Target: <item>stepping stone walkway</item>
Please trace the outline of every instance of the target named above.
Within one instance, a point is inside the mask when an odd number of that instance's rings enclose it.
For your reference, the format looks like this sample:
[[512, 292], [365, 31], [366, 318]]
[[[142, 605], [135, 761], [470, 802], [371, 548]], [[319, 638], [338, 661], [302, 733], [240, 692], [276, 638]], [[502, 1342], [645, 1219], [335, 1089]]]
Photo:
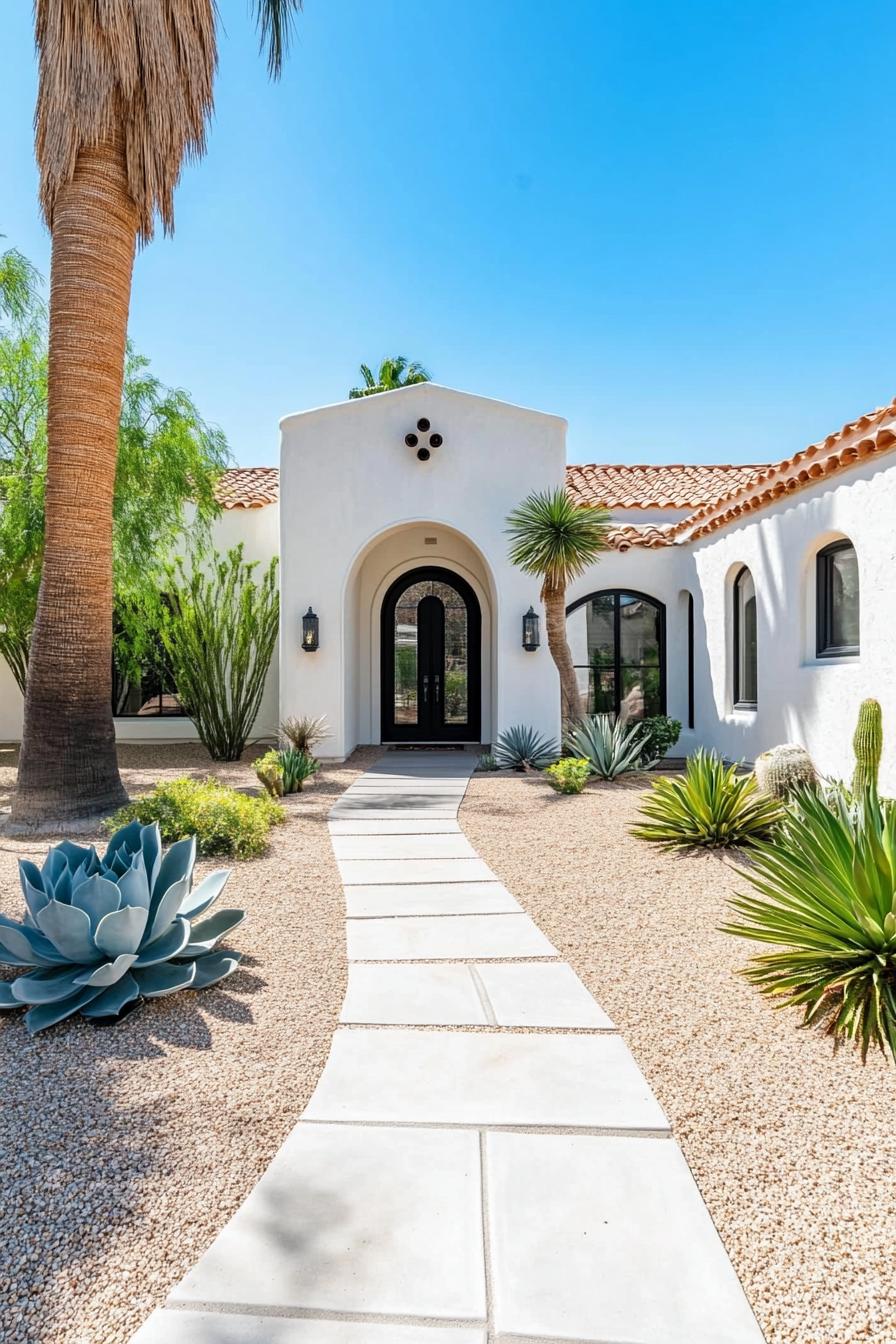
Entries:
[[349, 984], [329, 1059], [305, 1113], [237, 1214], [136, 1337], [135, 1344], [620, 1344], [763, 1344], [761, 1333], [662, 1110], [613, 1024], [530, 918], [475, 853], [462, 833], [456, 816], [476, 760], [459, 752], [390, 752], [348, 789], [331, 810], [329, 828], [346, 893]]

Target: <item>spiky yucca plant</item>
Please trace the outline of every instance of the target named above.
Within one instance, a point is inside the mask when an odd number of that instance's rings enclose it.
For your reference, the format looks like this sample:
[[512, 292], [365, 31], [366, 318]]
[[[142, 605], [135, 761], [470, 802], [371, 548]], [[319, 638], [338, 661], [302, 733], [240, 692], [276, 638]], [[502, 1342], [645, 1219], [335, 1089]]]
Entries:
[[297, 751], [313, 754], [314, 748], [329, 737], [331, 733], [326, 716], [304, 716], [288, 716], [280, 725], [279, 729], [281, 740], [285, 740], [289, 745]]
[[804, 1025], [823, 1024], [836, 1045], [848, 1040], [859, 1044], [863, 1061], [872, 1045], [896, 1057], [896, 809], [883, 805], [872, 788], [853, 804], [841, 795], [825, 799], [812, 790], [802, 789], [771, 842], [759, 844], [751, 853], [752, 867], [740, 873], [754, 887], [754, 895], [735, 895], [730, 902], [743, 922], [723, 925], [725, 932], [775, 946], [777, 950], [753, 958], [743, 973], [760, 991], [776, 1000], [776, 1007], [802, 1007]]
[[206, 988], [235, 971], [240, 955], [214, 951], [217, 942], [245, 918], [242, 910], [223, 910], [198, 925], [193, 923], [217, 899], [229, 876], [229, 870], [214, 871], [193, 891], [192, 876], [196, 852], [195, 838], [181, 839], [164, 853], [158, 824], [142, 826], [136, 820], [113, 834], [102, 859], [94, 847], [84, 847], [67, 840], [50, 848], [41, 870], [29, 860], [19, 860], [19, 874], [27, 911], [22, 923], [0, 916], [0, 961], [24, 971], [13, 982], [0, 982], [0, 1009], [30, 1006], [24, 1020], [32, 1035], [78, 1012], [92, 1020], [114, 1019], [137, 1000], [163, 996], [184, 988]]
[[538, 734], [533, 727], [525, 725], [515, 725], [500, 734], [495, 742], [493, 754], [499, 768], [523, 770], [540, 770], [557, 759], [559, 753], [556, 744]]
[[777, 800], [758, 792], [754, 775], [738, 775], [736, 765], [727, 766], [717, 754], [701, 749], [688, 758], [683, 776], [653, 779], [651, 790], [640, 810], [647, 821], [630, 829], [634, 836], [663, 844], [668, 849], [699, 847], [716, 848], [752, 845], [769, 834], [784, 814]]
[[647, 731], [640, 722], [625, 723], [606, 714], [588, 716], [568, 731], [565, 744], [571, 755], [588, 760], [591, 773], [607, 780], [612, 780], [622, 774], [639, 769], [647, 769], [656, 762], [643, 759], [648, 740]]

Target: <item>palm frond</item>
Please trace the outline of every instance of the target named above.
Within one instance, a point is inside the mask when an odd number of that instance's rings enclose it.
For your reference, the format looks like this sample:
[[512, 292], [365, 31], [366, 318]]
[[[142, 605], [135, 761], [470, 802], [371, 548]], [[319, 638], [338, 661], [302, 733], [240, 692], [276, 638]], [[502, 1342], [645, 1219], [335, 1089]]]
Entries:
[[260, 50], [266, 54], [268, 72], [271, 78], [278, 79], [281, 75], [283, 63], [289, 47], [295, 16], [302, 9], [302, 0], [254, 0], [253, 7], [259, 32]]
[[606, 548], [609, 514], [602, 508], [576, 505], [560, 486], [557, 490], [531, 493], [508, 517], [506, 531], [511, 540], [509, 555], [512, 563], [526, 573], [540, 576], [548, 587], [562, 588], [585, 571]]

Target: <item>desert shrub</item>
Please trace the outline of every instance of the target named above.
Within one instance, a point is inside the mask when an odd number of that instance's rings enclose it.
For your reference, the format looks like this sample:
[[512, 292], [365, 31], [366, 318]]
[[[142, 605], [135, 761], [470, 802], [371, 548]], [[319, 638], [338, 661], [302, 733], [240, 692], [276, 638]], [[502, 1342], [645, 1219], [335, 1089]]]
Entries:
[[520, 770], [539, 770], [557, 759], [558, 753], [556, 744], [545, 738], [541, 737], [533, 727], [525, 725], [515, 725], [499, 735], [495, 744], [493, 754], [499, 768], [510, 768]]
[[758, 791], [754, 775], [738, 775], [736, 765], [727, 766], [715, 752], [708, 753], [701, 749], [688, 758], [683, 776], [655, 778], [640, 810], [646, 821], [632, 828], [631, 833], [640, 838], [660, 843], [669, 849], [695, 847], [719, 848], [750, 845], [767, 836], [783, 816], [783, 809], [776, 800]]
[[573, 756], [588, 759], [591, 773], [607, 780], [611, 780], [622, 774], [645, 767], [645, 733], [642, 724], [637, 722], [624, 723], [605, 713], [586, 717], [567, 732], [566, 747]]
[[666, 715], [661, 714], [645, 718], [640, 722], [644, 735], [642, 754], [642, 764], [654, 764], [663, 759], [678, 742], [682, 727], [681, 722]]
[[244, 562], [240, 545], [207, 566], [195, 556], [189, 569], [180, 561], [167, 571], [168, 599], [161, 611], [161, 639], [170, 661], [179, 700], [196, 725], [200, 738], [214, 760], [231, 761], [240, 757], [256, 720], [279, 629], [279, 596], [274, 558], [257, 582], [254, 577], [255, 563]]
[[559, 761], [547, 767], [545, 773], [553, 787], [558, 791], [565, 794], [578, 794], [582, 792], [592, 771], [589, 760], [585, 758], [564, 758]]
[[763, 993], [776, 1000], [776, 1006], [802, 1008], [804, 1025], [822, 1024], [837, 1044], [847, 1040], [860, 1044], [863, 1061], [872, 1045], [896, 1057], [896, 810], [881, 803], [872, 787], [852, 804], [843, 795], [826, 798], [807, 788], [799, 792], [771, 842], [760, 844], [751, 852], [752, 866], [740, 874], [754, 888], [754, 894], [733, 896], [730, 902], [743, 922], [724, 925], [725, 932], [775, 946], [775, 950], [752, 958], [743, 974]]
[[316, 746], [331, 735], [326, 716], [306, 716], [289, 716], [280, 725], [280, 738], [296, 751], [312, 755]]
[[319, 771], [320, 765], [316, 758], [307, 752], [290, 748], [279, 753], [284, 793], [288, 794], [302, 791], [304, 783]]
[[173, 841], [195, 834], [199, 855], [228, 855], [237, 858], [255, 858], [266, 851], [270, 827], [285, 818], [283, 807], [267, 795], [251, 797], [210, 778], [203, 781], [182, 777], [158, 785], [150, 792], [131, 801], [105, 823], [107, 829], [114, 830], [135, 820], [145, 825], [158, 821], [163, 841]]
[[280, 752], [276, 749], [272, 749], [254, 761], [253, 768], [257, 777], [271, 797], [281, 797], [284, 791], [283, 784], [283, 772], [280, 760]]
[[480, 755], [476, 767], [477, 771], [484, 772], [493, 772], [499, 770], [499, 765], [494, 755], [490, 752], [485, 752]]

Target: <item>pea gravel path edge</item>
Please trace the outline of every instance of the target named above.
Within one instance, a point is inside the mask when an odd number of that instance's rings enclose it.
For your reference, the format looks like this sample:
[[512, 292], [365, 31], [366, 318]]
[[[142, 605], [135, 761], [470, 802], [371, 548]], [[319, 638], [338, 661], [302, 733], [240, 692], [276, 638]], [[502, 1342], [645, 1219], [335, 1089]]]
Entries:
[[835, 1055], [825, 1035], [801, 1029], [797, 1011], [776, 1011], [737, 972], [750, 956], [751, 945], [718, 932], [729, 893], [745, 889], [732, 864], [712, 854], [672, 855], [628, 835], [647, 781], [592, 784], [581, 797], [558, 796], [540, 776], [474, 775], [459, 817], [467, 838], [595, 995], [624, 1035], [667, 1115], [770, 1344], [892, 1344], [896, 1341], [896, 1200], [891, 1193], [896, 1162], [896, 1069], [877, 1055], [864, 1068], [856, 1052], [844, 1048]]
[[[310, 789], [287, 800], [288, 821], [272, 831], [269, 853], [254, 861], [200, 860], [198, 875], [225, 865], [233, 868], [223, 901], [246, 910], [246, 919], [227, 941], [245, 955], [241, 968], [220, 987], [154, 1000], [117, 1025], [98, 1029], [77, 1018], [30, 1040], [19, 1013], [0, 1016], [0, 1159], [3, 1175], [3, 1235], [0, 1239], [0, 1338], [4, 1344], [124, 1344], [211, 1241], [256, 1183], [308, 1101], [326, 1059], [346, 987], [343, 891], [328, 839], [326, 817], [333, 802], [379, 751], [360, 751], [344, 766], [327, 765]], [[122, 776], [132, 796], [166, 777], [211, 775], [237, 787], [258, 789], [249, 751], [241, 763], [215, 765], [199, 745], [120, 746]], [[21, 918], [18, 857], [43, 858], [48, 841], [0, 839], [0, 912]], [[0, 746], [0, 807], [6, 802], [15, 780], [16, 750]]]
[[[134, 1344], [213, 1344], [271, 1340], [289, 1344], [608, 1344], [762, 1344], [761, 1332], [662, 1110], [613, 1023], [506, 888], [497, 912], [468, 913], [467, 903], [477, 883], [490, 904], [500, 883], [463, 835], [456, 818], [476, 760], [468, 754], [433, 750], [385, 754], [333, 804], [329, 832], [351, 910], [353, 893], [379, 891], [378, 912], [348, 916], [349, 987], [328, 1061], [301, 1118], [242, 1207], [135, 1337]], [[408, 915], [409, 894], [428, 909]]]

